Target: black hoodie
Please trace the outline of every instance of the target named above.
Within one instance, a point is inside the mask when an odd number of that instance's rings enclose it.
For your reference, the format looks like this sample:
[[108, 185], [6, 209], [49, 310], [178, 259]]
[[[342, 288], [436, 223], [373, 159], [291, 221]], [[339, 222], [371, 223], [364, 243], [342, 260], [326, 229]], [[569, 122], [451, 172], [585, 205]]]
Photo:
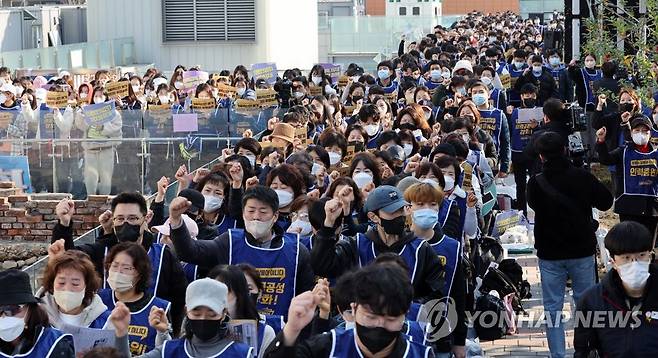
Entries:
[[615, 328], [612, 323], [615, 316], [622, 317], [625, 313], [630, 315], [629, 301], [616, 270], [609, 271], [600, 283], [590, 288], [584, 293], [577, 306], [577, 313], [585, 317], [589, 314], [594, 316], [594, 312], [605, 312], [601, 315], [606, 318], [598, 320], [604, 328], [589, 328], [582, 324], [576, 326], [574, 337], [575, 358], [589, 357], [590, 352], [597, 351], [600, 357], [626, 357], [630, 358], [653, 357], [658, 356], [658, 267], [651, 265], [649, 269], [650, 276], [647, 282], [638, 312], [634, 318], [629, 318], [626, 325], [617, 324]]

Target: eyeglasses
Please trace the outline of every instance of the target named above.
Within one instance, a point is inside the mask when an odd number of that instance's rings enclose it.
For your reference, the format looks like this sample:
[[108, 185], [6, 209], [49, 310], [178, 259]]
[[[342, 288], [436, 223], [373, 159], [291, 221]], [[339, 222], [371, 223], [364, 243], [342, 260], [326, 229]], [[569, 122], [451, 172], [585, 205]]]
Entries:
[[304, 221], [309, 221], [309, 217], [308, 213], [304, 212], [300, 213], [294, 213], [291, 215], [293, 220], [296, 219], [298, 219]]
[[113, 219], [113, 223], [117, 225], [120, 225], [127, 221], [128, 221], [129, 224], [134, 224], [132, 225], [138, 224], [142, 217], [134, 216], [130, 216], [126, 218], [121, 216], [119, 217], [114, 217]]
[[124, 264], [114, 263], [114, 262], [110, 265], [110, 269], [114, 271], [125, 272], [131, 273], [135, 271], [135, 269], [133, 266]]
[[8, 317], [12, 317], [16, 315], [21, 312], [24, 308], [26, 304], [13, 304], [11, 305], [4, 305], [0, 306], [0, 316], [4, 315]]

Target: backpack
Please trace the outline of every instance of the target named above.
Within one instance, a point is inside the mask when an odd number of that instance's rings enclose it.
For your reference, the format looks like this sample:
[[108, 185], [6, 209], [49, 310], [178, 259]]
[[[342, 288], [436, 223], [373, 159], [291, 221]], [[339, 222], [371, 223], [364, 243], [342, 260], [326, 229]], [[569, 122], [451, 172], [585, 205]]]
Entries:
[[492, 237], [488, 236], [484, 236], [480, 238], [479, 249], [480, 254], [477, 258], [478, 263], [476, 265], [477, 270], [476, 274], [478, 277], [482, 277], [486, 274], [487, 270], [492, 263], [498, 263], [502, 260], [504, 251], [502, 246], [498, 240]]
[[512, 301], [512, 305], [515, 312], [525, 312], [520, 301], [521, 294], [512, 280], [503, 272], [499, 270], [498, 265], [491, 265], [483, 276], [481, 285], [479, 289], [481, 293], [486, 294], [490, 293], [492, 291], [496, 291], [500, 297], [504, 297], [510, 294], [514, 294], [514, 297]]
[[505, 305], [502, 299], [488, 293], [486, 293], [477, 298], [474, 311], [482, 313], [486, 312], [486, 314], [479, 314], [474, 320], [473, 324], [478, 337], [480, 341], [490, 341], [499, 339], [505, 336], [510, 328], [507, 319], [507, 313]]
[[530, 285], [527, 280], [523, 280], [523, 272], [522, 268], [515, 259], [503, 259], [498, 265], [498, 269], [507, 276], [517, 289], [519, 295], [518, 298], [521, 299], [527, 299], [532, 297], [530, 290]]

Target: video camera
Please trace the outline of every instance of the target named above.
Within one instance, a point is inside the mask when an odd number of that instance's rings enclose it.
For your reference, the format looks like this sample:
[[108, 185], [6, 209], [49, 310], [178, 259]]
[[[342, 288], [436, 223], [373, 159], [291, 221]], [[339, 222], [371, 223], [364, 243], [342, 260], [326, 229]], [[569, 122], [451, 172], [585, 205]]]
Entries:
[[580, 132], [585, 132], [588, 128], [587, 118], [585, 114], [585, 111], [576, 101], [565, 106], [564, 112], [565, 124], [571, 133], [568, 137], [568, 146], [569, 156], [572, 158], [581, 157], [585, 155], [586, 151]]

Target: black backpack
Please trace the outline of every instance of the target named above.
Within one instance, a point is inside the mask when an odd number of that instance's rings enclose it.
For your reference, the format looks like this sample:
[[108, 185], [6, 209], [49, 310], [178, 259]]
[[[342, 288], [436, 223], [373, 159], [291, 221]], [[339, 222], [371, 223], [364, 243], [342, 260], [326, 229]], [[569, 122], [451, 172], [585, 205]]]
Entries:
[[505, 306], [502, 299], [487, 293], [482, 295], [476, 300], [475, 309], [476, 312], [487, 313], [487, 314], [479, 314], [473, 322], [475, 330], [480, 341], [490, 341], [502, 338], [507, 334], [509, 327], [506, 317], [507, 317]]
[[501, 298], [506, 296], [511, 293], [513, 293], [512, 306], [515, 312], [520, 312], [525, 313], [520, 300], [520, 293], [513, 281], [504, 273], [496, 267], [489, 267], [482, 280], [482, 283], [479, 289], [482, 294], [487, 294], [495, 290]]
[[532, 297], [532, 294], [530, 292], [530, 285], [527, 280], [523, 280], [523, 272], [522, 268], [515, 259], [504, 259], [498, 264], [498, 269], [507, 276], [517, 289], [519, 295], [518, 299], [527, 299]]

